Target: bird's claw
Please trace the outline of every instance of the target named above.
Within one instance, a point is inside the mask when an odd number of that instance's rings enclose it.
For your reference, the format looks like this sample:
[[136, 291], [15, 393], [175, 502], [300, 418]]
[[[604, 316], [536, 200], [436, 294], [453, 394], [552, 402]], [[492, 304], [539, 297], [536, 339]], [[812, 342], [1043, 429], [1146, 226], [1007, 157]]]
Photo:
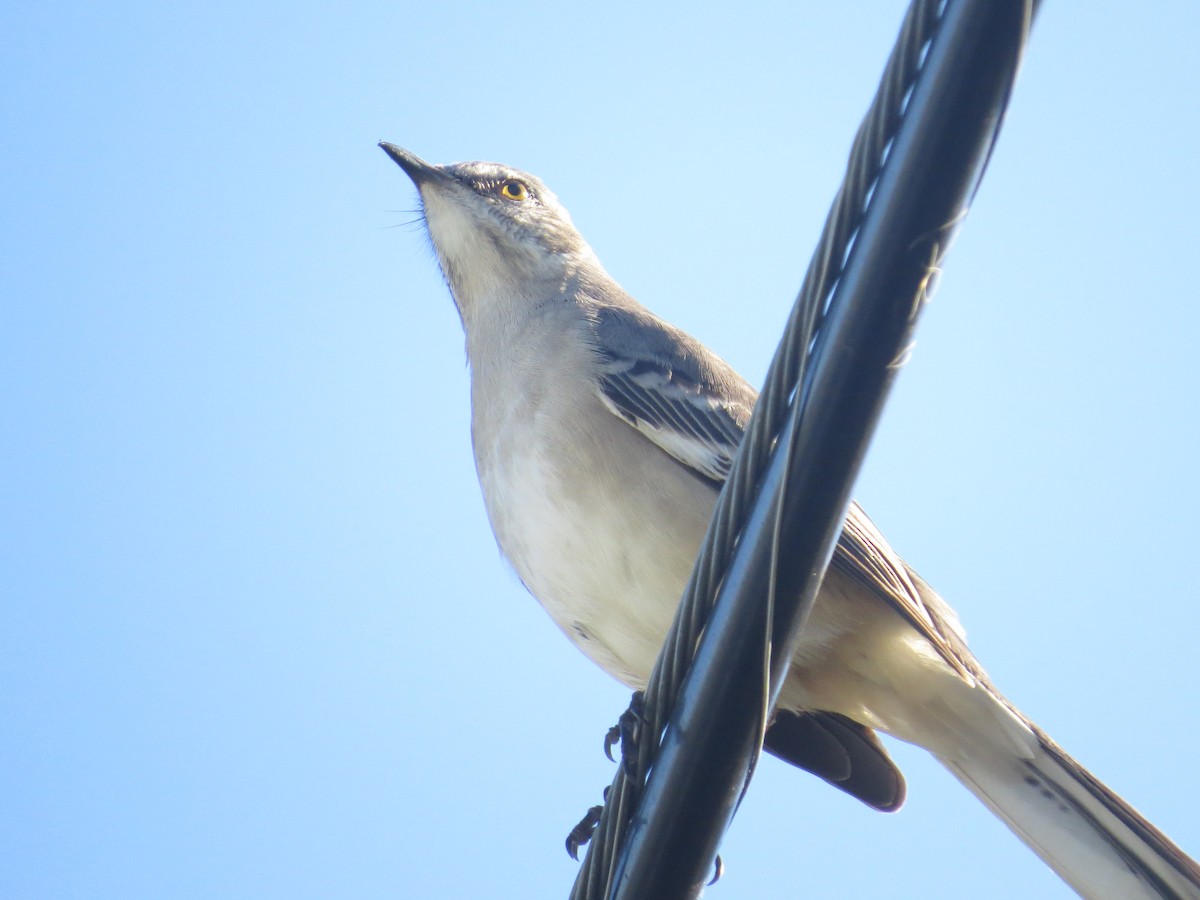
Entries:
[[591, 839], [603, 811], [603, 806], [598, 805], [589, 808], [582, 819], [569, 833], [565, 842], [566, 850], [572, 859], [578, 860], [578, 851], [580, 847], [587, 844]]
[[715, 857], [712, 878], [708, 881], [706, 886], [712, 886], [724, 875], [724, 862], [719, 854]]
[[[644, 710], [644, 692], [635, 690], [629, 706], [619, 719], [616, 728], [621, 746], [622, 765], [628, 778], [637, 782], [638, 743]], [[608, 737], [615, 742], [611, 728]]]
[[620, 723], [611, 727], [607, 731], [604, 742], [604, 751], [606, 756], [610, 762], [617, 762], [612, 754], [612, 749], [621, 739], [621, 730]]
[[611, 727], [606, 734], [604, 744], [605, 755], [611, 761], [615, 762], [611, 749], [619, 742], [621, 746], [621, 753], [629, 775], [629, 761], [636, 748], [637, 731], [644, 707], [644, 692], [636, 691], [632, 696], [629, 707], [622, 713], [617, 724]]

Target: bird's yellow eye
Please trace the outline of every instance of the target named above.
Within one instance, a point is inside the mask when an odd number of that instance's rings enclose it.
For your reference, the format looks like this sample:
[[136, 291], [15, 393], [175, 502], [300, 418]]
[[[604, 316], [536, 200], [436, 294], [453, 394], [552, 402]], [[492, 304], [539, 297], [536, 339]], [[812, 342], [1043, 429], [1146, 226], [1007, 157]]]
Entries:
[[502, 183], [500, 190], [501, 195], [507, 199], [515, 201], [523, 201], [527, 199], [529, 195], [526, 185], [519, 181], [515, 180], [509, 180]]

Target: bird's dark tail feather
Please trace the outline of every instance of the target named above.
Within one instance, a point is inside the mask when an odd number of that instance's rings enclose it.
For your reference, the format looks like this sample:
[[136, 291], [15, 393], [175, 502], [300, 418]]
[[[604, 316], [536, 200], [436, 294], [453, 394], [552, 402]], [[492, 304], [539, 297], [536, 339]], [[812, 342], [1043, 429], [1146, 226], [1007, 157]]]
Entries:
[[1033, 759], [999, 755], [965, 761], [941, 758], [942, 763], [1083, 897], [1104, 900], [1135, 900], [1139, 898], [1184, 898], [1200, 900], [1200, 867], [1151, 823], [1064, 752], [1047, 736], [1037, 730], [1038, 750]]

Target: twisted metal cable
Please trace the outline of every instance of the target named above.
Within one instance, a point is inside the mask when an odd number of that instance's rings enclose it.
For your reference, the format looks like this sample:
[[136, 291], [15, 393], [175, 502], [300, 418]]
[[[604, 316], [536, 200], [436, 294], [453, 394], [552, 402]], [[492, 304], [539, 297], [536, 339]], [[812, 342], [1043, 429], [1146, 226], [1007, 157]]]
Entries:
[[[827, 219], [724, 489], [720, 492], [706, 536], [671, 628], [645, 690], [643, 706], [635, 730], [636, 758], [624, 758], [606, 795], [604, 809], [571, 894], [571, 900], [607, 900], [612, 889], [620, 851], [645, 780], [659, 750], [661, 738], [740, 535], [779, 436], [787, 420], [803, 402], [801, 394], [810, 351], [855, 236], [865, 216], [876, 180], [886, 163], [889, 147], [906, 110], [908, 96], [922, 69], [926, 51], [941, 22], [945, 0], [914, 0], [909, 8], [875, 96], [853, 142], [845, 176]], [[770, 639], [770, 627], [764, 634], [764, 646]]]

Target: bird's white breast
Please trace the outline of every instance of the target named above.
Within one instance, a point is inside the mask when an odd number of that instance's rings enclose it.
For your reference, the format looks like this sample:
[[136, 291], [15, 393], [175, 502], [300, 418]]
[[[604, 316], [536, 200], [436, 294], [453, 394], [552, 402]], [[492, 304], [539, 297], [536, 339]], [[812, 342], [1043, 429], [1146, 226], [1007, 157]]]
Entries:
[[[582, 377], [571, 384], [544, 385], [537, 379], [547, 369], [527, 359], [524, 376], [503, 387], [493, 382], [487, 388], [490, 405], [473, 404], [473, 427], [476, 461], [489, 517], [499, 545], [521, 579], [564, 632], [595, 662], [628, 685], [641, 685], [648, 676], [679, 599], [707, 525], [716, 492], [603, 407], [592, 379]], [[478, 379], [507, 377], [490, 367], [473, 371], [474, 395], [481, 396]], [[556, 361], [555, 365], [587, 366], [589, 360]], [[561, 348], [538, 348], [537, 354], [570, 352]]]

